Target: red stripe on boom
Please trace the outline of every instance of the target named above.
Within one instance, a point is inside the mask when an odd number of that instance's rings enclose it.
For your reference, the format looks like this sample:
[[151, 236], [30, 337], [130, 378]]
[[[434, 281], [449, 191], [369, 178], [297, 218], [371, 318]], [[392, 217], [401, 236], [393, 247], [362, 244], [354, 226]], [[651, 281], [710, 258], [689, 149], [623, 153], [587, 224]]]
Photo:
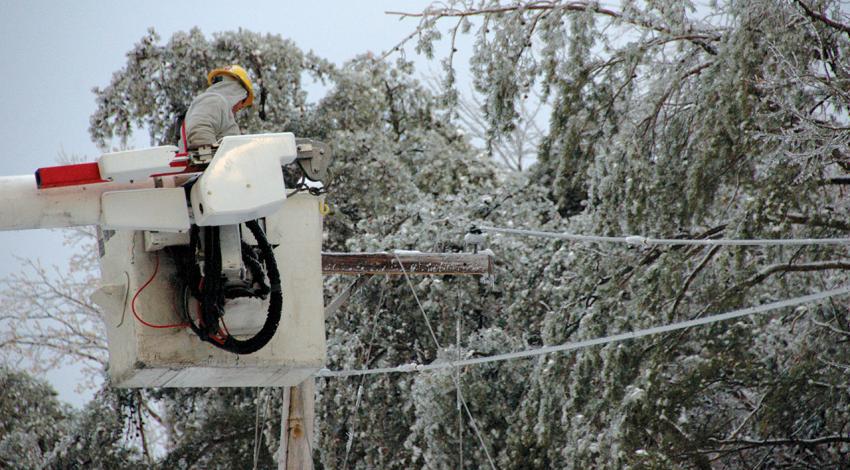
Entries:
[[39, 168], [35, 173], [36, 182], [39, 189], [80, 185], [107, 182], [107, 180], [102, 179], [96, 162], [67, 165]]

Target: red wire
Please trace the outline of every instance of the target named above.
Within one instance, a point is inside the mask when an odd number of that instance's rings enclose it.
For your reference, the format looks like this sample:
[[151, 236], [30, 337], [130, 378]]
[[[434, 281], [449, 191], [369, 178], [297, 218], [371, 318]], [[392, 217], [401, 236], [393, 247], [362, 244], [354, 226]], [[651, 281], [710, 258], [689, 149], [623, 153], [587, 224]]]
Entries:
[[180, 328], [189, 327], [188, 323], [161, 325], [152, 324], [142, 319], [138, 314], [135, 307], [136, 300], [142, 292], [155, 278], [158, 272], [160, 262], [158, 253], [156, 253], [155, 269], [150, 278], [137, 291], [133, 297], [131, 303], [131, 309], [134, 316], [140, 323], [151, 328], [161, 329], [166, 328]]
[[200, 302], [198, 304], [197, 311], [198, 325], [202, 327], [204, 326], [204, 324], [202, 314], [202, 306]]
[[222, 315], [221, 322], [222, 328], [224, 332], [228, 336], [230, 336], [230, 334], [228, 330], [223, 316]]
[[[220, 320], [221, 324], [221, 329], [214, 334], [209, 337], [218, 343], [223, 345], [229, 335], [223, 316]], [[199, 302], [197, 311], [199, 323], [203, 327], [202, 311], [202, 307]], [[199, 289], [202, 289], [204, 279], [202, 278], [199, 284]], [[223, 335], [222, 330], [224, 333]]]
[[[220, 331], [213, 335], [209, 335], [209, 337], [218, 343], [223, 345], [226, 338], [221, 338]], [[202, 307], [199, 302], [197, 310], [199, 325], [203, 327], [202, 311]], [[201, 285], [204, 283], [202, 278]]]
[[[230, 335], [223, 318], [220, 319], [222, 327], [216, 334], [209, 335], [210, 338], [221, 345], [223, 345], [227, 338]], [[202, 313], [202, 306], [199, 302], [197, 310], [198, 322], [200, 326], [204, 326], [203, 318]], [[202, 277], [199, 282], [198, 289], [200, 292], [203, 288], [205, 279], [206, 278]], [[227, 335], [222, 334], [222, 328], [225, 334]]]

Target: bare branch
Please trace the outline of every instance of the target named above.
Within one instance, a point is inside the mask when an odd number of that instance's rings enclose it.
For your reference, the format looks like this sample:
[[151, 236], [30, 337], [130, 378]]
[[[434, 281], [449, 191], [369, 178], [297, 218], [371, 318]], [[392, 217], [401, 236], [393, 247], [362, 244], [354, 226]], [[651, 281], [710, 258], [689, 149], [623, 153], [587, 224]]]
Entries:
[[764, 393], [761, 397], [756, 405], [752, 410], [731, 433], [727, 440], [736, 438], [743, 428], [748, 421], [760, 410], [764, 401], [768, 394], [769, 393]]
[[804, 11], [807, 16], [823, 23], [831, 27], [839, 30], [850, 35], [850, 26], [841, 23], [831, 19], [824, 15], [816, 12], [802, 0], [796, 0], [796, 2]]
[[820, 322], [814, 319], [814, 323], [819, 326], [826, 328], [835, 333], [845, 336], [850, 337], [850, 331], [848, 331], [842, 330], [831, 325], [827, 323]]
[[99, 310], [88, 298], [97, 284], [93, 275], [97, 251], [89, 250], [90, 234], [84, 230], [66, 231], [66, 245], [82, 248], [71, 261], [65, 271], [58, 268], [48, 270], [35, 260], [22, 260], [25, 270], [0, 281], [0, 298], [3, 304], [3, 311], [0, 315], [0, 356], [6, 360], [28, 359], [34, 372], [44, 372], [67, 361], [84, 364], [84, 370], [90, 380], [102, 373], [106, 362], [107, 349], [104, 328]]
[[828, 270], [850, 270], [850, 262], [838, 261], [822, 261], [816, 262], [797, 264], [775, 264], [764, 268], [754, 275], [731, 289], [733, 290], [742, 289], [758, 284], [770, 276], [778, 273], [793, 272], [810, 272]]
[[669, 318], [675, 318], [675, 314], [678, 306], [686, 294], [690, 286], [697, 276], [708, 264], [721, 248], [722, 246], [718, 245], [711, 248], [709, 251], [688, 277], [684, 283], [671, 308]]

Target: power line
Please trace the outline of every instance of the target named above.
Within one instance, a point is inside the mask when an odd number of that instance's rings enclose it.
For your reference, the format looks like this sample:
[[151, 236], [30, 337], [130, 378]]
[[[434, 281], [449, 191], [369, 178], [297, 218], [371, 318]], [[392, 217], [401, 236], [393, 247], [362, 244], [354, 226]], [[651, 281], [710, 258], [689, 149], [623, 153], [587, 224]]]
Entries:
[[463, 360], [436, 362], [425, 364], [411, 363], [393, 367], [366, 369], [332, 370], [324, 369], [317, 372], [316, 377], [344, 377], [396, 373], [432, 371], [457, 367], [539, 356], [551, 353], [570, 351], [663, 333], [709, 324], [741, 317], [763, 313], [773, 310], [805, 304], [832, 297], [850, 294], [850, 286], [843, 287], [757, 306], [745, 308], [711, 316], [602, 337], [550, 346]]
[[612, 236], [582, 235], [566, 233], [484, 226], [479, 226], [476, 228], [484, 232], [498, 233], [510, 235], [527, 236], [560, 239], [579, 242], [602, 243], [623, 243], [633, 245], [691, 245], [714, 246], [790, 246], [813, 245], [850, 245], [850, 238], [813, 238], [791, 239], [671, 239], [647, 237], [639, 235], [623, 236]]
[[[481, 447], [487, 459], [491, 469], [496, 470], [496, 466], [490, 454], [485, 441], [476, 421], [469, 408], [461, 389], [459, 379], [456, 375], [452, 375], [456, 390], [457, 395], [466, 413], [470, 420], [470, 423], [479, 441]], [[418, 307], [421, 313], [429, 331], [432, 339], [438, 350], [442, 348], [436, 335], [432, 327], [429, 319], [421, 303], [407, 271], [397, 253], [393, 253], [401, 269], [407, 284], [412, 292]]]

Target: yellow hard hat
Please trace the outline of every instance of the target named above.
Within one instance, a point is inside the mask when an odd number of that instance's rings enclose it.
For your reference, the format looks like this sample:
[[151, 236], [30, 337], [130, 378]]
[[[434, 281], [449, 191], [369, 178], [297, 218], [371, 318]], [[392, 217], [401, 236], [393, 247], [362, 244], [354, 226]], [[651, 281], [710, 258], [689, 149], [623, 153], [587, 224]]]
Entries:
[[254, 93], [252, 83], [245, 69], [238, 65], [229, 65], [224, 67], [213, 69], [208, 75], [208, 85], [212, 85], [214, 78], [222, 75], [226, 75], [238, 80], [248, 93], [248, 95], [245, 101], [245, 106], [251, 106], [254, 99]]

